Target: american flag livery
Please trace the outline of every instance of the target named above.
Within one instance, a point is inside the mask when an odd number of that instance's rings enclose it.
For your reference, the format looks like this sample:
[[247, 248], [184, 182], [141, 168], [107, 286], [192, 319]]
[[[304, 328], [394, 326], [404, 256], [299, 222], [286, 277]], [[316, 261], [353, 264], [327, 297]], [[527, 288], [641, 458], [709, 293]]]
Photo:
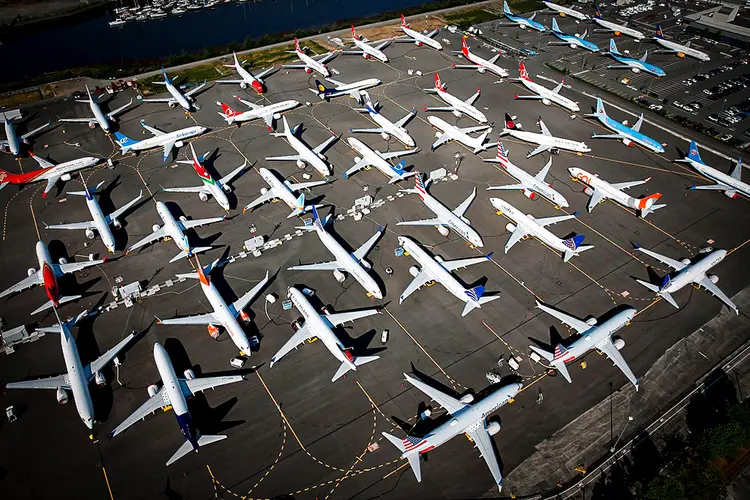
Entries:
[[574, 360], [575, 356], [570, 353], [566, 348], [559, 344], [556, 347], [554, 352], [553, 361], [559, 361], [568, 362]]
[[426, 189], [420, 172], [416, 172], [415, 179], [415, 187], [421, 199], [424, 200], [426, 193]]
[[425, 453], [435, 448], [436, 447], [432, 445], [425, 439], [412, 436], [406, 436], [402, 441], [404, 448], [405, 453], [416, 451], [420, 453]]
[[497, 150], [497, 158], [504, 167], [508, 159], [508, 153], [504, 147], [504, 146], [501, 141], [498, 141]]

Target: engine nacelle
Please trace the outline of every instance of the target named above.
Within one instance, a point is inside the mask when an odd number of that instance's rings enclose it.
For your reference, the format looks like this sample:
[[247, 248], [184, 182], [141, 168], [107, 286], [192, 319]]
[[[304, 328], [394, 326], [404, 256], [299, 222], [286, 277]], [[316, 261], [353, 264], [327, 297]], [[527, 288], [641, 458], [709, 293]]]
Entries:
[[370, 54], [368, 53], [363, 53], [362, 57], [369, 60], [370, 58]]
[[183, 374], [185, 379], [187, 380], [191, 380], [195, 379], [195, 376], [194, 372], [190, 369], [186, 369]]
[[437, 225], [437, 230], [442, 236], [447, 237], [449, 236], [450, 232], [450, 231], [447, 227], [440, 225], [438, 227]]
[[220, 332], [218, 327], [214, 325], [209, 324], [207, 327], [208, 334], [213, 338], [215, 339], [219, 337]]
[[522, 24], [521, 23], [518, 27], [523, 30], [527, 29], [526, 28], [526, 25]]
[[594, 191], [591, 187], [588, 187], [584, 188], [584, 193], [588, 196], [589, 196], [593, 195]]
[[177, 107], [178, 105], [178, 103], [176, 101], [172, 101], [168, 103], [168, 106], [173, 109]]
[[179, 218], [179, 219], [181, 222], [185, 222], [187, 221], [187, 217], [185, 215], [181, 215]]
[[66, 182], [70, 181], [72, 179], [72, 175], [69, 173], [65, 173], [67, 174], [64, 174], [60, 177], [61, 181]]
[[61, 387], [58, 387], [56, 393], [56, 398], [58, 403], [61, 404], [67, 404], [69, 400], [69, 397], [67, 391]]
[[313, 70], [310, 68], [305, 68], [304, 70], [307, 74], [311, 74]]
[[29, 268], [27, 271], [27, 276], [30, 277], [37, 273], [37, 270], [34, 268]]
[[686, 259], [681, 259], [681, 263], [685, 264], [686, 265], [690, 265], [691, 263], [691, 261], [689, 259], [685, 258]]
[[147, 387], [147, 392], [149, 397], [152, 397], [156, 395], [159, 391], [158, 387], [154, 384], [152, 384]]
[[511, 232], [515, 231], [516, 227], [515, 225], [511, 223], [507, 223], [505, 227], [507, 231]]
[[623, 34], [619, 31], [615, 31], [614, 34], [617, 37], [619, 37]]
[[360, 265], [367, 270], [371, 270], [372, 269], [372, 265], [368, 261], [363, 259], [363, 260], [360, 261]]
[[543, 98], [542, 101], [543, 104], [547, 106], [551, 105], [551, 101], [549, 99], [545, 98]]
[[681, 58], [684, 58], [686, 54], [682, 52], [678, 52], [676, 55]]
[[478, 67], [480, 68], [477, 68], [477, 70], [480, 74], [484, 74], [486, 72], [486, 68], [482, 67]]
[[593, 317], [588, 317], [587, 319], [586, 317], [585, 323], [590, 326], [595, 326], [597, 323], [597, 319]]
[[178, 148], [182, 148], [184, 146], [184, 142], [182, 141], [176, 141], [174, 145], [174, 147]]
[[568, 46], [572, 49], [575, 49], [576, 48], [576, 44], [572, 44], [572, 43]]
[[452, 114], [458, 118], [459, 118], [463, 115], [462, 114], [461, 112], [457, 110], [453, 110], [452, 113]]
[[248, 84], [244, 81], [239, 84], [241, 89], [243, 89], [243, 90], [248, 88]]
[[419, 274], [421, 270], [416, 266], [412, 266], [409, 268], [409, 272], [412, 277], [416, 277]]
[[246, 311], [242, 310], [240, 313], [240, 318], [241, 318], [243, 322], [248, 323], [251, 321], [251, 317], [250, 316]]
[[382, 132], [380, 135], [384, 140], [389, 141], [390, 139], [390, 134], [386, 133], [387, 132]]
[[420, 41], [417, 41], [416, 44], [418, 47], [422, 47], [423, 45], [424, 44]]
[[92, 130], [94, 130], [96, 128], [96, 124], [98, 124], [94, 121], [90, 121], [89, 123], [88, 121], [88, 127]]
[[267, 194], [269, 190], [267, 189], [269, 188], [264, 187], [262, 189], [261, 187], [260, 193], [263, 195]]
[[500, 423], [496, 421], [493, 421], [488, 424], [486, 428], [488, 433], [490, 436], [494, 436], [496, 434], [500, 431], [501, 427]]
[[641, 72], [640, 68], [634, 67], [630, 69], [632, 70], [631, 71], [635, 74], [637, 74]]
[[442, 132], [438, 131], [434, 133], [436, 138], [440, 138], [443, 134]]
[[120, 229], [122, 228], [122, 224], [120, 220], [118, 219], [112, 219], [111, 223], [115, 229]]
[[89, 228], [88, 227], [85, 231], [85, 233], [86, 237], [90, 240], [93, 240], [95, 237], [95, 233], [93, 229]]
[[528, 189], [524, 189], [522, 192], [524, 196], [525, 196], [529, 199], [534, 200], [536, 196], [536, 193]]
[[715, 275], [709, 274], [711, 275], [707, 275], [707, 278], [714, 284], [718, 283], [719, 279], [719, 277]]
[[466, 404], [470, 404], [474, 401], [474, 397], [472, 393], [468, 393], [466, 394], [460, 398], [460, 402]]
[[199, 199], [204, 202], [207, 202], [209, 198], [209, 196], [208, 194], [204, 192], [200, 192], [199, 195]]
[[107, 382], [105, 377], [101, 372], [97, 371], [95, 374], [95, 382], [97, 386], [101, 387], [105, 386]]
[[619, 352], [625, 345], [625, 340], [619, 337], [613, 337], [613, 344]]
[[306, 165], [304, 164], [306, 163], [301, 160], [297, 160], [296, 163], [296, 164], [300, 169], [304, 169]]
[[332, 274], [337, 281], [337, 282], [342, 283], [346, 280], [346, 274], [343, 272], [337, 269], [335, 269]]
[[59, 264], [63, 265], [68, 263], [67, 259], [63, 257], [61, 257], [58, 261]]
[[226, 193], [230, 193], [232, 190], [231, 186], [226, 184], [222, 184], [221, 187], [222, 191], [223, 191]]
[[723, 194], [729, 198], [731, 199], [735, 199], [738, 197], [738, 193], [733, 191], [724, 191]]
[[440, 256], [438, 255], [434, 257], [437, 262], [442, 263], [444, 262], [444, 259]]
[[281, 118], [281, 113], [277, 113], [279, 112], [272, 114], [274, 120], [280, 120]]
[[623, 138], [625, 139], [622, 139], [623, 144], [629, 147], [631, 147], [634, 145], [633, 141], [627, 138]]
[[158, 224], [154, 224], [152, 227], [152, 231], [155, 232], [159, 230], [160, 229], [160, 225]]

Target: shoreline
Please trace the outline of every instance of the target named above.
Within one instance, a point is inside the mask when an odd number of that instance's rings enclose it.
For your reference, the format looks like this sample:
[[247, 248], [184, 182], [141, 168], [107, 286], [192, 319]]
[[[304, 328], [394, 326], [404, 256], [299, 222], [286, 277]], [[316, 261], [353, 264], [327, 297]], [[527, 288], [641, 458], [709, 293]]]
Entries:
[[[111, 2], [108, 0], [88, 0], [88, 3], [74, 3], [66, 7], [60, 6], [60, 8], [51, 10], [47, 12], [29, 16], [17, 15], [10, 22], [6, 22], [4, 16], [0, 15], [0, 42], [5, 39], [11, 39], [20, 34], [26, 35], [47, 27], [53, 26], [74, 20], [83, 19], [90, 17], [95, 14], [99, 14], [107, 11]], [[12, 4], [3, 9], [10, 9], [14, 7]]]

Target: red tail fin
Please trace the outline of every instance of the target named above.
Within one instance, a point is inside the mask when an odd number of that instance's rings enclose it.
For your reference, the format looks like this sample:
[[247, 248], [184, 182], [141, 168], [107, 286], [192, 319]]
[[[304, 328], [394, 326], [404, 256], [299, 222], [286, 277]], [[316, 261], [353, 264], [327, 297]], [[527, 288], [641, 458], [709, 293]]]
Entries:
[[401, 14], [401, 25], [405, 27], [407, 27], [409, 26], [407, 22], [406, 22], [403, 14]]
[[351, 24], [352, 38], [358, 39], [357, 34], [356, 36], [355, 27], [352, 25]]
[[232, 117], [237, 115], [238, 113], [235, 111], [229, 106], [227, 104], [221, 103], [222, 109], [224, 113], [227, 117]]
[[519, 64], [519, 68], [520, 78], [527, 81], [531, 81], [530, 77], [529, 79], [528, 71], [526, 70], [524, 62], [520, 62]]
[[442, 90], [444, 90], [444, 88], [442, 84], [438, 73], [435, 73], [435, 89]]
[[298, 39], [295, 36], [294, 40], [296, 51], [300, 52], [301, 50]]
[[466, 36], [462, 37], [462, 53], [466, 56], [468, 55], [469, 49], [466, 43]]

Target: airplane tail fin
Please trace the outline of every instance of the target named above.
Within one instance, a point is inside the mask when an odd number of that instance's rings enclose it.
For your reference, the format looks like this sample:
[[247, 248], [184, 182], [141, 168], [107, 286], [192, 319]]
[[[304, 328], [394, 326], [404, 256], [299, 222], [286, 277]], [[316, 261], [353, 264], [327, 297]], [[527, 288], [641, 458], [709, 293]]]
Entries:
[[507, 161], [509, 153], [509, 151], [505, 149], [503, 144], [498, 138], [497, 149], [497, 157], [496, 155], [497, 160]]
[[401, 14], [401, 26], [405, 27], [409, 27], [409, 24], [407, 23], [403, 14]]
[[552, 31], [555, 33], [562, 33], [562, 32], [559, 28], [559, 27], [555, 18], [553, 18], [552, 21]]
[[636, 208], [643, 212], [651, 211], [652, 207], [653, 207], [655, 202], [661, 198], [662, 194], [658, 192], [638, 200], [637, 201]]
[[469, 50], [469, 48], [466, 42], [467, 38], [468, 37], [464, 36], [462, 38], [462, 48], [461, 52], [462, 52], [464, 56], [468, 56]]
[[300, 52], [302, 51], [300, 47], [298, 39], [295, 36], [294, 40], [295, 46], [296, 51]]
[[305, 197], [304, 193], [300, 193], [295, 202], [295, 206], [291, 213], [286, 217], [289, 218], [302, 214], [306, 211], [305, 202]]
[[563, 240], [563, 244], [567, 247], [564, 257], [564, 261], [566, 262], [572, 257], [578, 253], [586, 250], [590, 248], [582, 247], [581, 244], [585, 238], [585, 236], [580, 234], [570, 238]]
[[602, 19], [602, 16], [599, 8], [598, 5], [594, 4], [595, 11], [594, 14], [594, 18], [598, 19]]
[[505, 124], [504, 128], [508, 130], [517, 130], [516, 124], [515, 123], [512, 117], [506, 111], [505, 116]]
[[[68, 302], [74, 301], [79, 299], [83, 296], [79, 295], [72, 296], [65, 296], [61, 297], [58, 301], [58, 306]], [[55, 304], [50, 300], [35, 310], [31, 314], [33, 315], [51, 308], [55, 307]]]
[[698, 162], [703, 163], [703, 162], [700, 156], [697, 145], [695, 141], [696, 140], [692, 140], [690, 144], [689, 149], [688, 159]]
[[414, 444], [409, 438], [399, 439], [388, 433], [382, 431], [382, 435], [405, 455], [408, 460], [417, 481], [417, 482], [421, 482], [421, 471], [419, 457], [419, 453], [411, 453], [407, 452], [406, 447], [408, 444], [411, 448]]
[[329, 91], [329, 90], [323, 83], [316, 79], [315, 83], [318, 94], [321, 95], [325, 96]]
[[656, 26], [656, 32], [655, 37], [660, 39], [664, 39], [665, 38], [661, 27], [658, 23]]
[[435, 89], [438, 90], [445, 90], [445, 86], [442, 84], [438, 73], [436, 71], [435, 76]]
[[530, 345], [529, 348], [534, 352], [546, 359], [548, 361], [552, 361], [554, 358], [553, 353], [547, 351], [540, 348], [536, 346]]
[[610, 53], [617, 55], [621, 55], [621, 54], [617, 48], [617, 47], [613, 39], [610, 39], [609, 48]]
[[600, 97], [597, 97], [596, 104], [596, 108], [594, 113], [584, 114], [585, 117], [596, 118], [603, 117], [607, 116], [603, 103]]
[[643, 286], [655, 293], [656, 293], [672, 306], [676, 308], [680, 308], [679, 307], [675, 300], [669, 292], [664, 292], [663, 289], [671, 280], [667, 274], [661, 286], [658, 286], [648, 282], [638, 279], [635, 280]]
[[521, 79], [524, 80], [528, 81], [532, 81], [529, 76], [524, 63], [522, 60], [519, 64], [519, 74]]
[[[166, 464], [168, 466], [186, 455], [192, 450], [198, 451], [198, 449], [194, 448], [192, 443], [186, 440], [173, 455]], [[207, 446], [207, 445], [227, 438], [227, 435], [202, 435], [198, 437], [198, 446]]]
[[114, 133], [123, 152], [128, 148], [138, 143], [140, 141], [136, 141], [126, 136], [119, 131]]
[[228, 105], [224, 103], [218, 103], [222, 108], [223, 112], [223, 116], [226, 118], [231, 118], [239, 114], [240, 114]]
[[485, 290], [484, 286], [479, 285], [479, 286], [473, 288], [467, 289], [464, 292], [468, 299], [464, 308], [462, 312], [462, 317], [466, 316], [470, 312], [474, 309], [480, 307], [480, 301]]
[[357, 39], [359, 39], [356, 33], [355, 27], [352, 24], [351, 26], [352, 38]]
[[507, 1], [504, 1], [504, 3], [503, 10], [505, 14], [512, 14], [512, 13], [509, 8]]
[[659, 291], [661, 291], [668, 287], [671, 282], [671, 278], [668, 273], [664, 278], [662, 284], [659, 288]]

